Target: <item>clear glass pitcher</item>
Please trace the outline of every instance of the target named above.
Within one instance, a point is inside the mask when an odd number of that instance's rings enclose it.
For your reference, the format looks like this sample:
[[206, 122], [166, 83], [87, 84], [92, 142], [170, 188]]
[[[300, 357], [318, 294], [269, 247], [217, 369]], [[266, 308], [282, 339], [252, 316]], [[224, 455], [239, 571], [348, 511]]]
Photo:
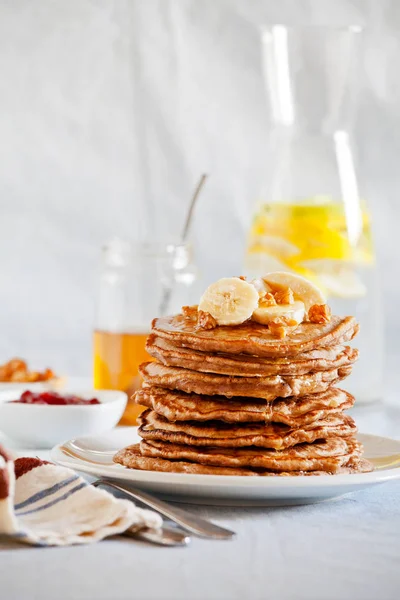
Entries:
[[[150, 331], [152, 319], [163, 314], [180, 312], [182, 305], [194, 304], [193, 285], [196, 279], [197, 271], [192, 260], [191, 245], [183, 244], [142, 243], [133, 244], [120, 240], [114, 240], [103, 248], [94, 337], [94, 386], [98, 389], [115, 389], [126, 391], [130, 397], [140, 386], [139, 364], [153, 359], [145, 351], [146, 340]], [[121, 423], [133, 425], [142, 408], [128, 401], [128, 405]]]
[[246, 270], [249, 275], [258, 276], [273, 270], [289, 270], [309, 278], [325, 290], [332, 310], [338, 314], [354, 314], [362, 326], [355, 345], [360, 349], [360, 358], [345, 387], [356, 395], [358, 402], [370, 402], [380, 398], [382, 394], [383, 334], [380, 292], [371, 233], [371, 219], [356, 166], [355, 150], [351, 130], [356, 101], [356, 89], [361, 32], [359, 28], [291, 27], [277, 25], [264, 29], [262, 39], [264, 72], [273, 123], [264, 186], [253, 215], [246, 255]]

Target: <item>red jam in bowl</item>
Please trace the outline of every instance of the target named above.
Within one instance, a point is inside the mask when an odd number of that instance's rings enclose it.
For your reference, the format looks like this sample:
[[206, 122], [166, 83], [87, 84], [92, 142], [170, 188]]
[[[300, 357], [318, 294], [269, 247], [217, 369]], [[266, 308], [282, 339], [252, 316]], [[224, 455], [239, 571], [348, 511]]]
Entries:
[[51, 405], [91, 405], [100, 404], [98, 398], [84, 399], [72, 394], [68, 395], [61, 395], [56, 392], [51, 391], [39, 392], [35, 393], [30, 391], [25, 391], [18, 400], [9, 401], [15, 403]]

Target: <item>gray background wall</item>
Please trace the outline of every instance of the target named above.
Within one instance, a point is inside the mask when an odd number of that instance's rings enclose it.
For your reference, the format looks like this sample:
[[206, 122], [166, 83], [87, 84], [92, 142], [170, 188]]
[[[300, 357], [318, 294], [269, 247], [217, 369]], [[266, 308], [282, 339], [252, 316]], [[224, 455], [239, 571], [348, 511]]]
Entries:
[[187, 199], [198, 176], [204, 170], [212, 174], [197, 212], [191, 235], [204, 282], [240, 270], [247, 217], [266, 168], [264, 146], [270, 131], [262, 79], [259, 27], [264, 22], [367, 25], [362, 88], [356, 130], [366, 193], [374, 214], [377, 249], [381, 260], [390, 365], [397, 363], [396, 336], [400, 335], [398, 308], [400, 301], [398, 250], [399, 231], [400, 33], [400, 5], [399, 1], [291, 0], [0, 0], [0, 361], [19, 353], [40, 367], [47, 363], [63, 373], [88, 374], [91, 368], [91, 342], [96, 272], [101, 244], [115, 234], [137, 240], [150, 222], [153, 236], [175, 238], [181, 228]]

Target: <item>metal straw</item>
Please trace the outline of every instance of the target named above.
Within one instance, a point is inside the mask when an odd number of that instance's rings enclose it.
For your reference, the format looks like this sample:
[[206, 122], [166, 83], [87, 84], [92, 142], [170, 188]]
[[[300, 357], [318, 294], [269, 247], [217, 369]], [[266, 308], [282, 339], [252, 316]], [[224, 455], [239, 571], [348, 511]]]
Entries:
[[[195, 206], [198, 198], [205, 182], [208, 176], [207, 174], [203, 174], [200, 179], [196, 187], [192, 197], [187, 215], [183, 229], [181, 237], [181, 243], [183, 244], [186, 242]], [[162, 298], [160, 303], [159, 314], [162, 315], [166, 314], [170, 301], [173, 289], [173, 282], [164, 287]]]

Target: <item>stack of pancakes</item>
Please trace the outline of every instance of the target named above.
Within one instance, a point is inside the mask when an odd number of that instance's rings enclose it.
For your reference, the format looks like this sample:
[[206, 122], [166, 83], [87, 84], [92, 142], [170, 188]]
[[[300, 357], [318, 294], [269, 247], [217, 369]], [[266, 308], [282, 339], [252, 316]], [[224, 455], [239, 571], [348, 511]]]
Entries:
[[362, 458], [362, 447], [355, 436], [357, 430], [353, 419], [343, 412], [354, 404], [354, 399], [350, 394], [334, 386], [349, 375], [359, 352], [347, 345], [359, 329], [354, 317], [332, 317], [329, 323], [319, 324], [304, 322], [283, 339], [276, 339], [265, 326], [249, 321], [239, 326], [222, 326], [209, 330], [199, 329], [195, 315], [181, 315], [154, 319], [146, 347], [149, 354], [157, 360], [141, 365], [143, 386], [135, 395], [135, 402], [147, 408], [139, 418], [141, 442], [120, 451], [114, 457], [115, 462], [131, 468], [175, 472], [236, 475], [308, 475], [361, 472], [371, 470], [372, 466]]

